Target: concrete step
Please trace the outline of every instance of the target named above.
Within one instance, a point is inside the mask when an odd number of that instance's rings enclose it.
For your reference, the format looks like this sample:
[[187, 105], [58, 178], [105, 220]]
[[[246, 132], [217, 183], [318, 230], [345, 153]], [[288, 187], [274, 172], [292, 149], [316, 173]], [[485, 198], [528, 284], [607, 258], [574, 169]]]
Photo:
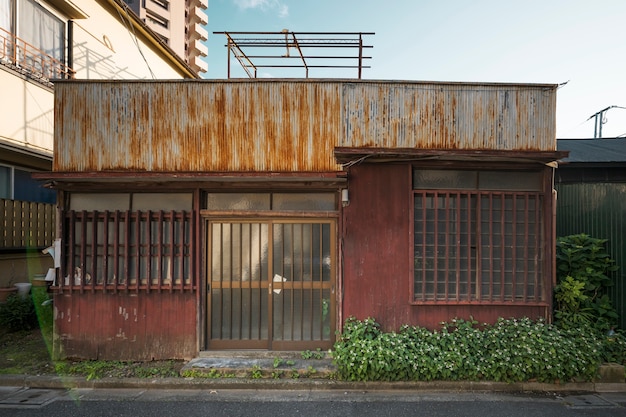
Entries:
[[258, 350], [216, 350], [214, 351], [200, 351], [198, 357], [201, 358], [231, 358], [254, 359], [273, 359], [277, 358], [284, 359], [304, 359], [307, 355], [312, 359], [329, 359], [333, 356], [328, 352], [319, 350], [313, 351], [280, 351]]
[[181, 369], [181, 376], [200, 378], [250, 378], [254, 379], [265, 378], [272, 378], [276, 379], [285, 378], [330, 378], [337, 371], [330, 358], [318, 359], [303, 359], [300, 351], [297, 355], [286, 355], [286, 352], [270, 352], [272, 356], [268, 358], [267, 351], [260, 355], [252, 355], [253, 352], [245, 351], [227, 352], [221, 351], [211, 353], [209, 357], [201, 356], [190, 361]]

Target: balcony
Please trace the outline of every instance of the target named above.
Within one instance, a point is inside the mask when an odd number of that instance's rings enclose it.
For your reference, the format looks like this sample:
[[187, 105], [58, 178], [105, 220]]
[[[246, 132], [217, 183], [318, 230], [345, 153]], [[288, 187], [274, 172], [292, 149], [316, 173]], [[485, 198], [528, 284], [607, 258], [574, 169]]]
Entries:
[[196, 53], [204, 57], [208, 55], [208, 47], [199, 39], [198, 39], [194, 41], [194, 46]]
[[53, 79], [69, 79], [74, 78], [75, 72], [69, 67], [62, 62], [43, 51], [26, 42], [13, 34], [1, 28], [0, 29], [0, 64], [7, 66], [27, 76], [42, 82], [49, 82]]
[[201, 8], [197, 6], [193, 8], [193, 19], [205, 26], [208, 22], [208, 17], [205, 11]]
[[193, 33], [198, 37], [204, 41], [208, 40], [208, 32], [204, 29], [200, 23], [196, 23], [192, 25], [193, 31]]
[[201, 58], [200, 56], [197, 56], [193, 58], [192, 63], [197, 69], [198, 72], [207, 72], [208, 70], [208, 63]]

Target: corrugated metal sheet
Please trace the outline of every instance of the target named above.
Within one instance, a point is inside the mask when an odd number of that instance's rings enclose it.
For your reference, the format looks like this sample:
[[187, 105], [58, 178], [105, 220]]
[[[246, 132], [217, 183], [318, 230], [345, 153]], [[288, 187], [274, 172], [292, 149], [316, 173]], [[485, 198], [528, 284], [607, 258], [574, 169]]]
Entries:
[[626, 234], [626, 184], [614, 183], [588, 183], [584, 184], [562, 184], [557, 186], [558, 197], [557, 208], [557, 236], [567, 236], [573, 234], [585, 233], [595, 238], [608, 239], [607, 248], [610, 255], [620, 268], [615, 274], [614, 286], [610, 290], [611, 299], [620, 316], [620, 328], [626, 328], [626, 243], [623, 238]]
[[55, 138], [54, 171], [124, 170], [153, 171], [325, 171], [337, 169], [333, 154], [333, 147], [339, 135], [340, 119], [340, 104], [339, 84], [323, 83], [238, 83], [216, 82], [125, 82], [91, 83], [59, 83], [56, 93]]
[[555, 151], [556, 147], [555, 132], [555, 111], [556, 89], [546, 86], [480, 84], [369, 83], [365, 84], [345, 84], [343, 106], [346, 117], [346, 135], [339, 146], [351, 147], [418, 148], [431, 149]]
[[184, 81], [105, 82], [81, 81], [55, 83], [55, 147], [54, 170], [71, 172], [112, 170], [169, 172], [173, 171], [314, 172], [340, 170], [332, 154], [335, 146], [352, 147], [552, 151], [556, 150], [555, 129], [556, 86], [546, 85], [481, 84], [400, 82], [287, 80], [219, 81]]

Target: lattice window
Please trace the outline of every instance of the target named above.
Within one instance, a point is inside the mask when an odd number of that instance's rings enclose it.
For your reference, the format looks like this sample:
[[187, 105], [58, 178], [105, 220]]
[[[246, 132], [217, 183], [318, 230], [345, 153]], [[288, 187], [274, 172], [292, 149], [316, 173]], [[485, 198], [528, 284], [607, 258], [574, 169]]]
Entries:
[[149, 291], [155, 289], [185, 290], [193, 287], [192, 274], [193, 264], [192, 260], [194, 225], [192, 213], [184, 211], [118, 211], [68, 211], [65, 217], [66, 232], [65, 237], [66, 264], [62, 276], [61, 285], [76, 289], [88, 288], [105, 290], [138, 289]]
[[[493, 186], [486, 178], [481, 181], [480, 171], [447, 171], [442, 176], [432, 175], [431, 179], [417, 178], [413, 183], [427, 189], [428, 184], [444, 189], [438, 190], [414, 189], [414, 269], [413, 300], [418, 303], [439, 302], [474, 302], [495, 303], [510, 302], [533, 303], [545, 301], [543, 282], [544, 244], [543, 193], [537, 190], [523, 191], [481, 190]], [[514, 181], [514, 188], [540, 188], [540, 176], [524, 177], [524, 173], [500, 173], [486, 175], [500, 182]], [[453, 186], [456, 190], [446, 190], [446, 186]], [[450, 172], [457, 177], [450, 181]]]

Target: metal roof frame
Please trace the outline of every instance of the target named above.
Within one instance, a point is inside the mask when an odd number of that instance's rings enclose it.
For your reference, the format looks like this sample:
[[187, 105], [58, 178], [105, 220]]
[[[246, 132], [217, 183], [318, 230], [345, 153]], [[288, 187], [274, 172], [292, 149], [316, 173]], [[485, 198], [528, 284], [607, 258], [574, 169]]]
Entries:
[[[363, 62], [373, 57], [364, 55], [364, 50], [373, 48], [373, 46], [363, 44], [363, 37], [376, 34], [372, 32], [293, 32], [286, 29], [279, 32], [212, 32], [216, 34], [225, 34], [226, 40], [228, 71], [228, 79], [231, 79], [231, 65], [230, 61], [231, 53], [237, 60], [250, 78], [258, 78], [258, 68], [305, 68], [305, 78], [309, 78], [309, 69], [316, 68], [352, 68], [357, 69], [358, 79], [362, 79], [362, 70], [371, 67]], [[327, 51], [325, 55], [318, 55], [320, 50]], [[296, 61], [287, 63], [275, 63], [278, 61]], [[324, 60], [324, 64], [315, 64], [320, 60]], [[259, 48], [267, 53], [259, 54]]]

